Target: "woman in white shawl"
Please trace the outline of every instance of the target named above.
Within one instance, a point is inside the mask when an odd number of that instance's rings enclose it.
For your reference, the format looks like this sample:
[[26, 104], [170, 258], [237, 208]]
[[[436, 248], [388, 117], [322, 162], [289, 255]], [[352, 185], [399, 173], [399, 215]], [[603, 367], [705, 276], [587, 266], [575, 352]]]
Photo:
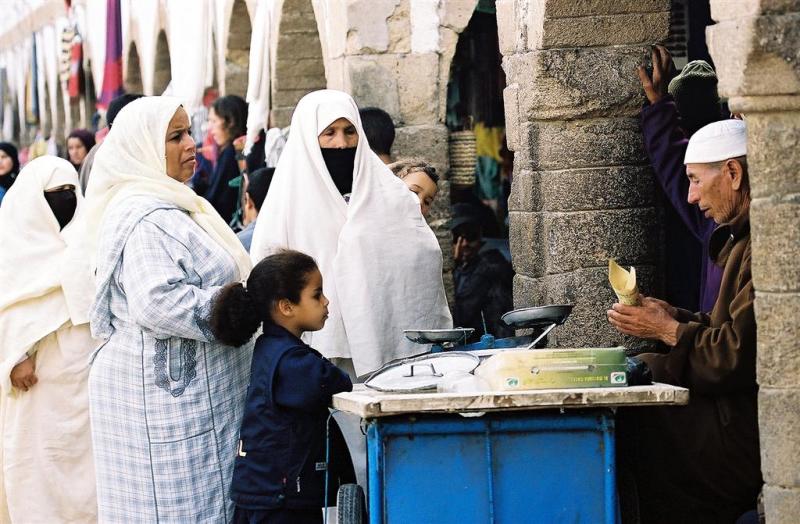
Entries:
[[184, 185], [194, 170], [195, 154], [188, 115], [176, 98], [144, 97], [131, 103], [120, 112], [95, 159], [87, 194], [90, 252], [96, 262], [96, 295], [90, 314], [92, 334], [107, 341], [96, 351], [90, 371], [89, 388], [100, 520], [108, 522], [229, 522], [234, 512], [228, 494], [253, 345], [232, 348], [216, 342], [207, 323], [213, 296], [223, 285], [246, 278], [251, 268], [249, 257], [234, 233], [208, 202]]
[[[324, 329], [313, 334], [313, 346], [354, 376], [362, 376], [391, 360], [425, 351], [404, 338], [402, 330], [412, 328], [444, 328], [453, 326], [442, 282], [442, 256], [436, 237], [422, 217], [418, 200], [370, 149], [363, 131], [357, 106], [350, 96], [340, 91], [322, 90], [308, 94], [298, 103], [292, 118], [291, 133], [277, 167], [254, 233], [251, 251], [254, 263], [283, 246], [307, 253], [316, 259], [324, 278], [324, 293], [330, 299], [329, 318]], [[349, 194], [349, 203], [343, 196]]]
[[87, 388], [88, 357], [97, 344], [90, 336], [88, 317], [92, 294], [92, 282], [87, 258], [83, 249], [82, 203], [77, 172], [67, 160], [46, 156], [33, 160], [22, 171], [0, 206], [0, 372], [0, 466], [0, 522], [94, 522], [97, 516]]

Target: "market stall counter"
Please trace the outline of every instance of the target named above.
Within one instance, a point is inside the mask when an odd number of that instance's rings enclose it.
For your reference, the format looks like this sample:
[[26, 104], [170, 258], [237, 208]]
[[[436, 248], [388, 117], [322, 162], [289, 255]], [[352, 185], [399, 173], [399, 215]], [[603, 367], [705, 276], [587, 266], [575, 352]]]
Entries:
[[530, 390], [520, 391], [439, 393], [435, 392], [403, 393], [381, 392], [359, 385], [354, 391], [333, 396], [333, 408], [361, 417], [367, 430], [368, 512], [370, 523], [482, 523], [577, 522], [616, 524], [620, 520], [617, 497], [614, 434], [615, 412], [617, 407], [687, 405], [690, 396], [687, 389], [661, 384], [643, 386]]

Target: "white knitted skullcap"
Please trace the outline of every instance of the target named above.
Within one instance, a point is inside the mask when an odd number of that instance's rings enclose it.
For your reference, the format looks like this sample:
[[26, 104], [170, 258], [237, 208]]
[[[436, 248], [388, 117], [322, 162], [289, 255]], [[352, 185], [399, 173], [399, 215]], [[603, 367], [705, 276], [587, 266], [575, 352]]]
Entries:
[[701, 128], [690, 138], [684, 160], [684, 164], [697, 163], [711, 163], [747, 155], [746, 125], [744, 121], [735, 119], [728, 119], [709, 124]]

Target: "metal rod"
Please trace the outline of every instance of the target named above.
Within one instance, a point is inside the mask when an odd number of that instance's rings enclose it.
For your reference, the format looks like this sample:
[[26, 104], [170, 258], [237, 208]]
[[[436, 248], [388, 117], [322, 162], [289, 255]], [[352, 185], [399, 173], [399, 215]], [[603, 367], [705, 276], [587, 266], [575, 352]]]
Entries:
[[530, 350], [534, 348], [536, 344], [550, 332], [557, 324], [558, 323], [553, 323], [547, 327], [530, 345], [528, 345], [526, 349]]
[[431, 375], [435, 377], [440, 377], [444, 375], [442, 373], [438, 373], [435, 369], [434, 364], [430, 363], [431, 364], [410, 364], [410, 373], [402, 376], [408, 378], [415, 376], [414, 372], [414, 368], [418, 366], [423, 367], [429, 367], [431, 371]]

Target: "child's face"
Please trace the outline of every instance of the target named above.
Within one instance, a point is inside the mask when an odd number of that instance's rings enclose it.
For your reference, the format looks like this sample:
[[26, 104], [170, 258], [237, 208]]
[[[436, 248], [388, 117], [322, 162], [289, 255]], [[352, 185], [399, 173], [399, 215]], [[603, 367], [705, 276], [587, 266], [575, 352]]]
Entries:
[[310, 275], [307, 283], [301, 294], [299, 303], [294, 305], [295, 320], [298, 328], [302, 331], [317, 331], [322, 329], [328, 317], [328, 308], [329, 300], [324, 296], [322, 288], [323, 287], [321, 272], [316, 268]]
[[420, 171], [415, 171], [406, 175], [403, 179], [409, 190], [416, 194], [419, 198], [422, 215], [427, 217], [430, 211], [430, 208], [437, 194], [438, 190], [437, 184], [424, 172]]

